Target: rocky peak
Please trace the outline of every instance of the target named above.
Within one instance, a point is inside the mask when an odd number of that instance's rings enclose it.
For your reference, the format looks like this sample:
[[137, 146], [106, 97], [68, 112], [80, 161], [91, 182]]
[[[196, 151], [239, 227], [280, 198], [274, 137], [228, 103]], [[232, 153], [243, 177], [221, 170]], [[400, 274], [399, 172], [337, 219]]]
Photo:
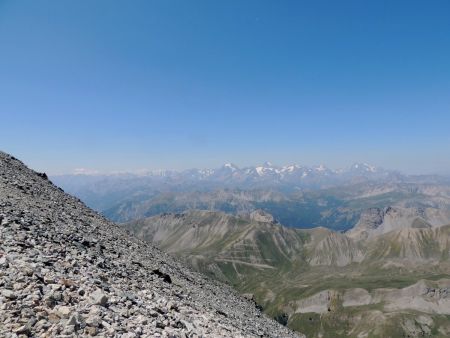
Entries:
[[249, 216], [250, 219], [257, 222], [271, 223], [275, 223], [276, 222], [273, 216], [269, 213], [268, 213], [261, 209], [257, 209], [257, 210], [252, 211]]

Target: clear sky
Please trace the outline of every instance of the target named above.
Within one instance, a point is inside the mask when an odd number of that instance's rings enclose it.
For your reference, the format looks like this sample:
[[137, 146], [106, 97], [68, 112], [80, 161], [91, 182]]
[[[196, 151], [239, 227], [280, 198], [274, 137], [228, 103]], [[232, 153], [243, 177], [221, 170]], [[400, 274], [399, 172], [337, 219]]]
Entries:
[[364, 161], [408, 172], [450, 172], [450, 1], [360, 1], [267, 1], [261, 0], [187, 1], [183, 0], [137, 1], [42, 1], [0, 0], [0, 149], [11, 153], [36, 169], [53, 173], [67, 172], [80, 167], [105, 171], [165, 168], [214, 167], [226, 162], [248, 165], [269, 160], [276, 163], [326, 164], [332, 167], [346, 166], [356, 161]]

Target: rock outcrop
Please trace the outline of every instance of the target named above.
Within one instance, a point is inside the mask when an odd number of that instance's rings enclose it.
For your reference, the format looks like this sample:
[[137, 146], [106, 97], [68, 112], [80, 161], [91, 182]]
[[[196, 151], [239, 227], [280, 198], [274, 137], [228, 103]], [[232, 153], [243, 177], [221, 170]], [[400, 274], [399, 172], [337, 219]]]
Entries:
[[363, 240], [384, 234], [391, 231], [409, 228], [428, 228], [440, 226], [448, 224], [448, 211], [431, 208], [415, 208], [393, 207], [388, 207], [383, 209], [377, 208], [372, 208], [364, 211], [355, 227], [347, 232], [348, 236], [356, 240]]
[[250, 213], [249, 218], [254, 221], [259, 222], [274, 223], [275, 221], [274, 217], [269, 213], [265, 212], [264, 210], [258, 209]]
[[177, 260], [157, 249], [152, 245], [137, 239], [118, 226], [89, 209], [77, 199], [66, 194], [50, 182], [45, 175], [39, 175], [11, 156], [0, 151], [0, 337], [74, 337], [79, 336], [124, 337], [296, 337], [295, 333], [263, 315], [254, 303], [240, 296], [229, 287], [209, 279], [185, 266]]

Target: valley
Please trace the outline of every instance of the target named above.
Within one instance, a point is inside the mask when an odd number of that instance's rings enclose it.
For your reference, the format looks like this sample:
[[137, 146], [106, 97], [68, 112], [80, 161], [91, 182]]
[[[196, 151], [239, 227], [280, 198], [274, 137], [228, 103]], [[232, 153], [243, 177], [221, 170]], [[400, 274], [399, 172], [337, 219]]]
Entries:
[[[227, 282], [244, 294], [251, 294], [265, 312], [294, 329], [301, 330], [309, 337], [394, 337], [401, 334], [410, 337], [437, 336], [445, 337], [450, 331], [447, 318], [450, 314], [450, 225], [439, 224], [429, 225], [426, 220], [419, 217], [411, 217], [411, 210], [390, 209], [384, 211], [381, 221], [375, 226], [363, 217], [356, 228], [344, 233], [335, 232], [324, 228], [302, 229], [286, 228], [260, 210], [238, 217], [218, 212], [192, 211], [180, 214], [166, 214], [128, 223], [124, 226], [142, 239], [153, 242], [164, 250], [181, 258], [198, 270], [216, 279]], [[403, 227], [392, 230], [386, 225], [392, 223], [393, 214], [402, 216], [396, 219]], [[368, 237], [354, 236], [355, 229], [368, 228]]]

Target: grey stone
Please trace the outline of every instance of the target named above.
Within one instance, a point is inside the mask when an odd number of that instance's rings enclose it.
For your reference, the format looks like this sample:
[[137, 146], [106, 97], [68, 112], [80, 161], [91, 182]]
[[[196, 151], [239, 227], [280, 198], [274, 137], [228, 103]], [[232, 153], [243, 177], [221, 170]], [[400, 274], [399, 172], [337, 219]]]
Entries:
[[2, 290], [2, 295], [6, 298], [10, 299], [11, 300], [15, 299], [17, 297], [15, 293], [13, 291], [5, 289], [6, 290]]
[[93, 304], [98, 305], [104, 306], [106, 305], [108, 301], [108, 297], [100, 290], [97, 290], [90, 294], [90, 298], [91, 298]]
[[5, 256], [1, 256], [3, 257], [0, 257], [0, 268], [1, 268], [5, 269], [9, 267], [9, 264], [7, 258]]
[[60, 306], [56, 309], [58, 316], [59, 316], [63, 318], [67, 318], [70, 315], [71, 311], [70, 307], [66, 306]]

